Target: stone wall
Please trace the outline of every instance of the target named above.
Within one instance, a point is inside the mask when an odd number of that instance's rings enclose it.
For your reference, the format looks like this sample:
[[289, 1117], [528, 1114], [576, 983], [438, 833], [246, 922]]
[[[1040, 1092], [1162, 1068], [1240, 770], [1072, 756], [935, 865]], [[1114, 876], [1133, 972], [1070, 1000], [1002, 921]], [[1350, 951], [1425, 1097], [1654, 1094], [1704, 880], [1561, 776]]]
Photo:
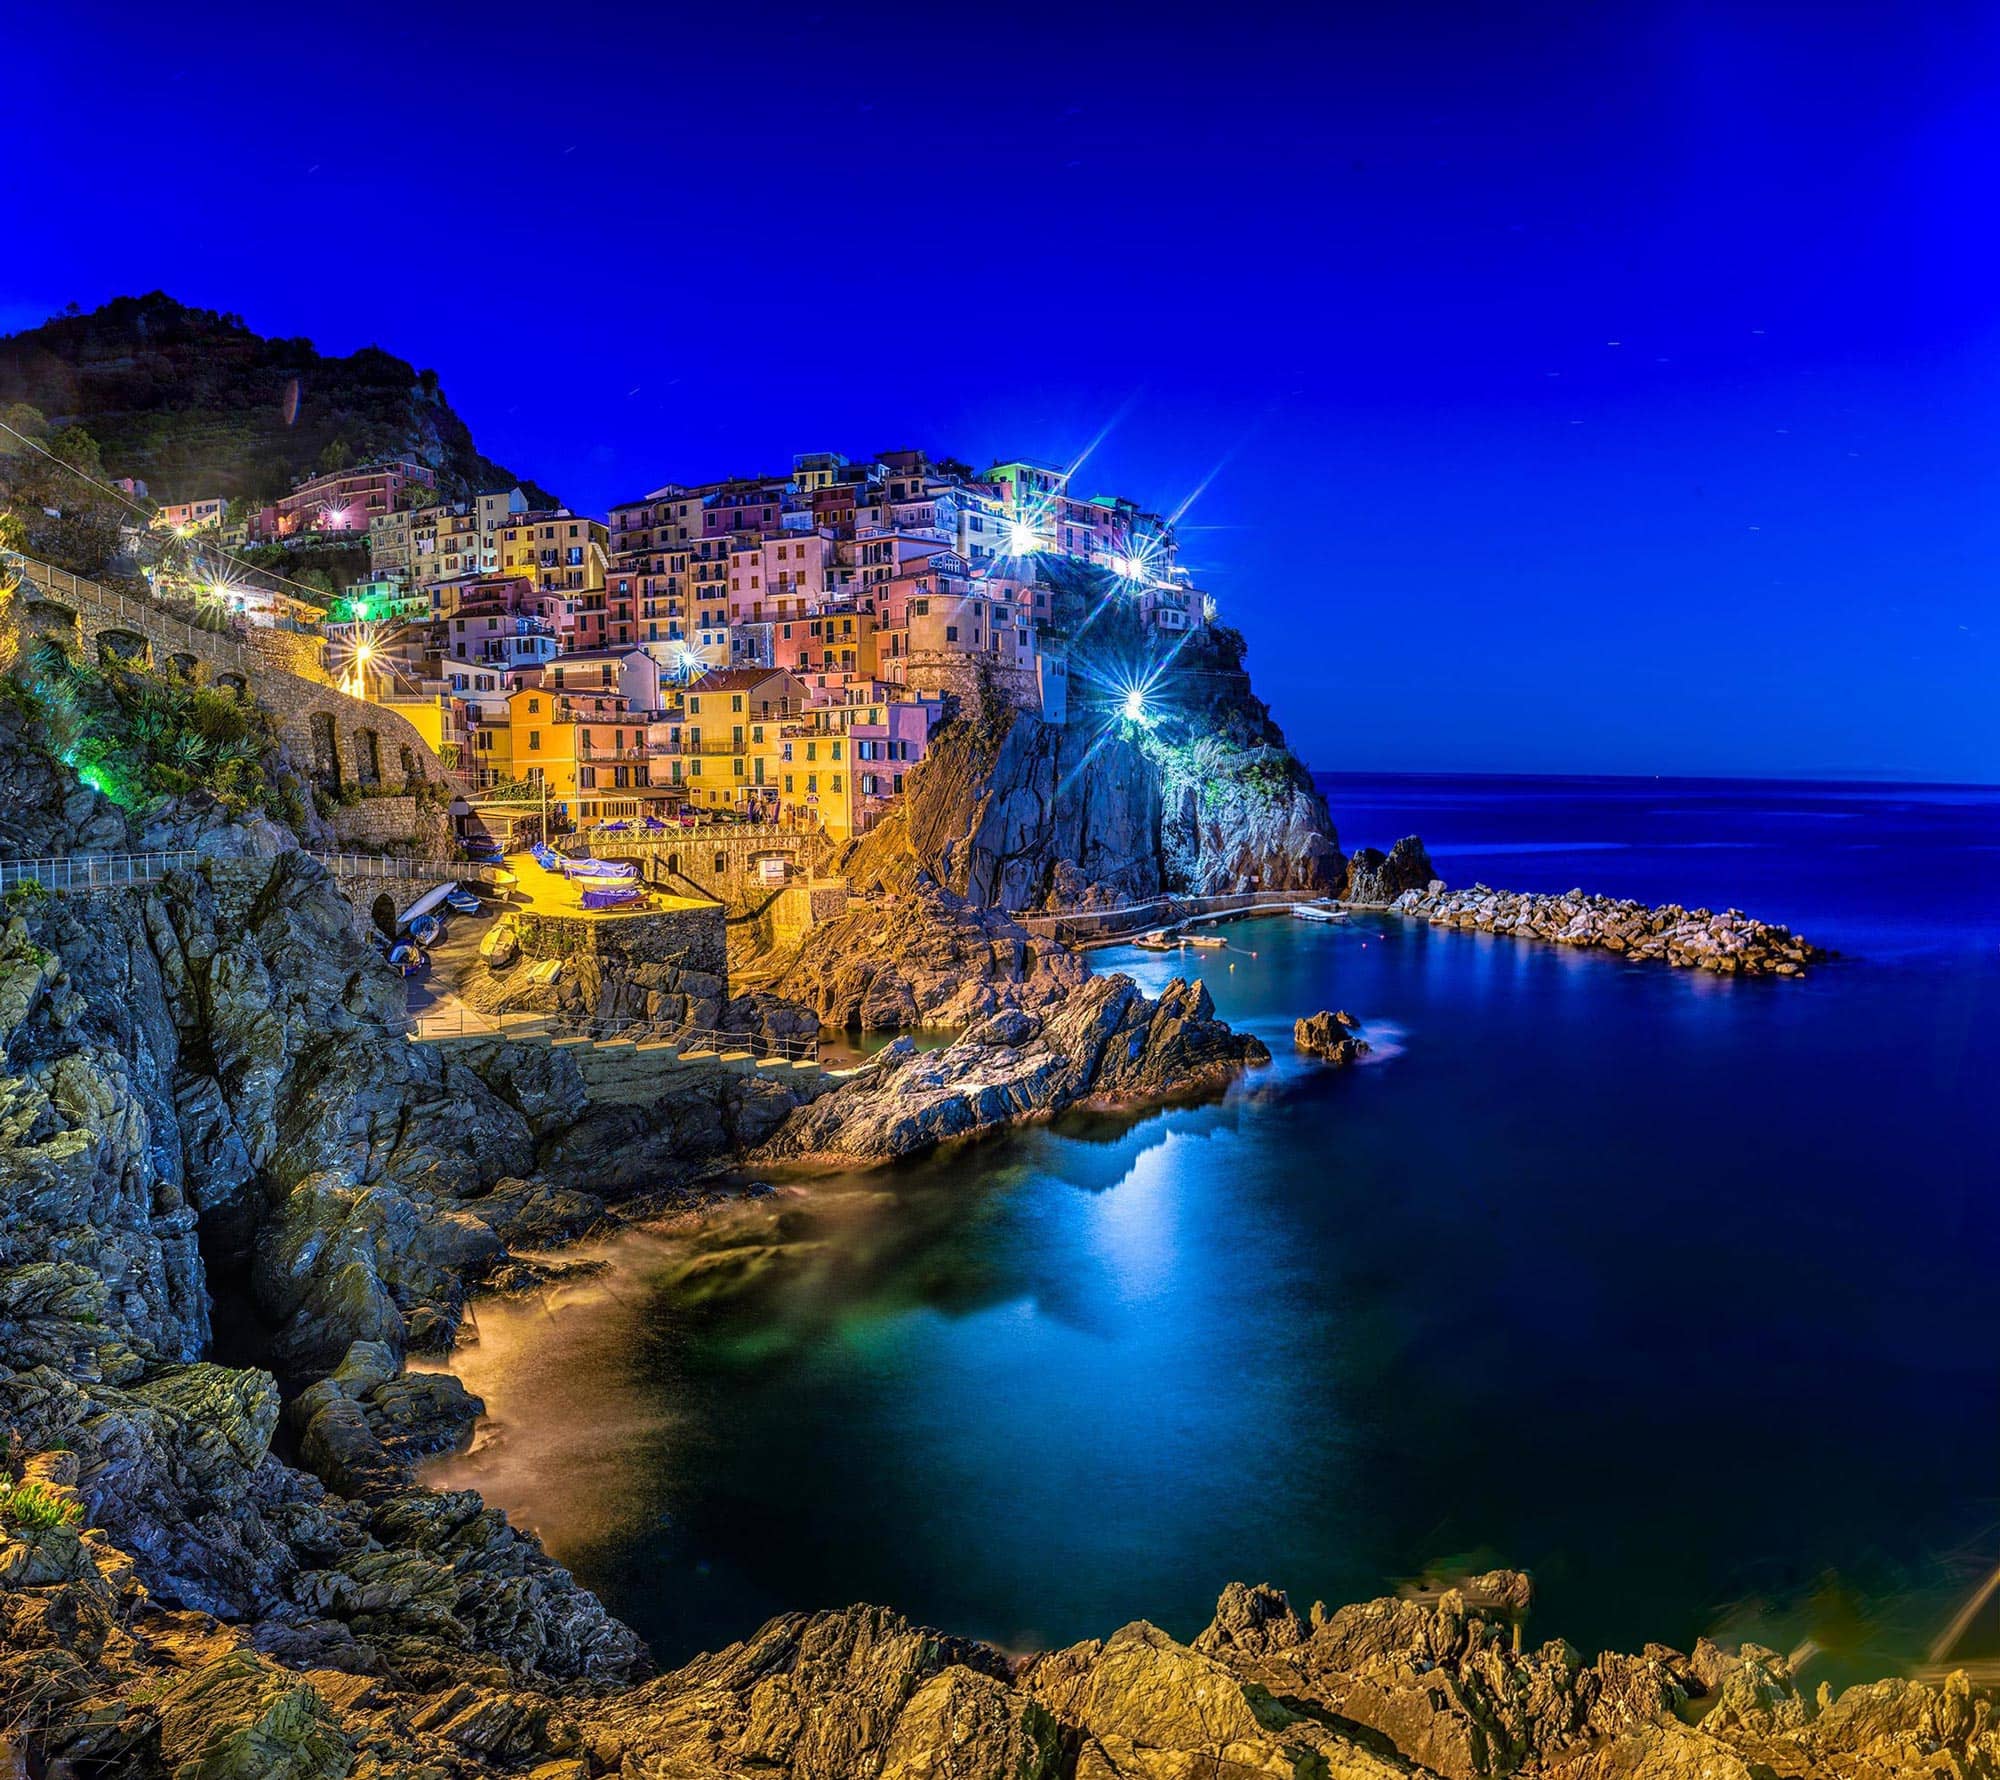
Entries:
[[418, 834], [418, 801], [413, 794], [364, 799], [356, 805], [336, 807], [331, 818], [331, 824], [338, 839], [345, 845], [372, 847], [413, 844]]
[[452, 783], [452, 777], [420, 732], [399, 714], [337, 691], [318, 665], [318, 640], [283, 631], [254, 631], [247, 643], [234, 636], [199, 630], [152, 604], [21, 558], [22, 594], [9, 603], [9, 615], [29, 633], [78, 642], [93, 658], [110, 651], [156, 664], [171, 661], [204, 668], [214, 683], [244, 691], [272, 715], [282, 740], [301, 770], [333, 783], [402, 785], [410, 781]]
[[652, 883], [672, 894], [709, 896], [724, 904], [733, 915], [765, 905], [778, 885], [764, 881], [760, 867], [762, 860], [777, 856], [786, 862], [788, 884], [812, 880], [828, 863], [835, 848], [823, 833], [759, 825], [737, 827], [719, 826], [661, 834], [607, 835], [592, 837], [592, 849], [598, 856], [637, 862]]
[[726, 917], [720, 904], [691, 904], [687, 907], [635, 914], [575, 915], [529, 910], [515, 911], [514, 926], [524, 956], [530, 959], [589, 959], [607, 973], [628, 976], [641, 967], [666, 965], [720, 979], [726, 976]]
[[964, 654], [925, 651], [906, 656], [901, 680], [914, 692], [925, 695], [943, 694], [958, 700], [962, 710], [981, 708], [994, 699], [1028, 712], [1040, 713], [1042, 692], [1033, 667], [1016, 669]]

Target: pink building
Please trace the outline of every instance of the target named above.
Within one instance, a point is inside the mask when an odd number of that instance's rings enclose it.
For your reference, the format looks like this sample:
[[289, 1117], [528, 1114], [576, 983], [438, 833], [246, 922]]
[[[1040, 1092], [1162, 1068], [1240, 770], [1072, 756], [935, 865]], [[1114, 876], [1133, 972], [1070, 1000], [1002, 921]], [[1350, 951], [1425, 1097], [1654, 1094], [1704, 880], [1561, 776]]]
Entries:
[[705, 538], [721, 538], [738, 531], [750, 530], [774, 533], [779, 529], [789, 487], [785, 479], [756, 479], [717, 484], [703, 496], [701, 536]]
[[282, 538], [309, 532], [366, 534], [372, 519], [395, 511], [403, 489], [415, 487], [428, 491], [435, 489], [435, 474], [427, 467], [409, 460], [388, 460], [309, 478], [259, 514], [256, 530], [260, 536]]
[[857, 832], [870, 829], [905, 787], [906, 774], [926, 755], [929, 735], [942, 719], [943, 702], [933, 699], [914, 699], [882, 706], [882, 723], [857, 723], [850, 726], [851, 768], [855, 788], [854, 825]]

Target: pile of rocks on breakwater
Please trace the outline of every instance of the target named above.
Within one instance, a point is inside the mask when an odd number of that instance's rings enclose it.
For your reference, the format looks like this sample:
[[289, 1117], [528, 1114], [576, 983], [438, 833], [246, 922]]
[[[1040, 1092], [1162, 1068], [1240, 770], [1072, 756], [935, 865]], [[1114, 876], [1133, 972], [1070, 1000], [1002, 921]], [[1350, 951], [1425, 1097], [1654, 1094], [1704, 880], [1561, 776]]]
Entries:
[[1830, 954], [1784, 927], [1760, 922], [1735, 909], [1716, 912], [1667, 904], [1649, 909], [1642, 903], [1570, 891], [1559, 895], [1511, 893], [1479, 884], [1455, 891], [1434, 880], [1424, 889], [1402, 891], [1390, 904], [1391, 911], [1438, 925], [1592, 948], [1723, 974], [1796, 976]]

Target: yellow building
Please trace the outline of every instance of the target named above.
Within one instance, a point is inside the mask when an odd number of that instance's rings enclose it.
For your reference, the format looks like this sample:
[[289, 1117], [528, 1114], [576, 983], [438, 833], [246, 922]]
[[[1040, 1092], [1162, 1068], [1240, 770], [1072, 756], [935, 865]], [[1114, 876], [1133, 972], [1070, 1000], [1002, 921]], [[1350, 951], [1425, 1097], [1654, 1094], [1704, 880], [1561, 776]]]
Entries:
[[698, 807], [770, 816], [777, 814], [783, 725], [803, 708], [805, 692], [797, 678], [780, 670], [748, 668], [711, 671], [685, 688], [679, 710], [667, 719], [669, 741], [687, 799]]
[[851, 764], [852, 746], [844, 734], [804, 722], [785, 725], [778, 766], [780, 819], [797, 825], [822, 827], [835, 841], [846, 841], [854, 831], [854, 777]]
[[580, 826], [644, 816], [674, 798], [670, 784], [656, 781], [647, 714], [631, 710], [623, 697], [615, 694], [570, 694], [539, 687], [519, 689], [508, 698], [512, 773], [515, 780], [547, 782], [549, 799]]
[[523, 514], [502, 525], [498, 530], [499, 572], [527, 576], [539, 591], [567, 594], [600, 593], [604, 590], [609, 556], [609, 529], [603, 522], [565, 512]]

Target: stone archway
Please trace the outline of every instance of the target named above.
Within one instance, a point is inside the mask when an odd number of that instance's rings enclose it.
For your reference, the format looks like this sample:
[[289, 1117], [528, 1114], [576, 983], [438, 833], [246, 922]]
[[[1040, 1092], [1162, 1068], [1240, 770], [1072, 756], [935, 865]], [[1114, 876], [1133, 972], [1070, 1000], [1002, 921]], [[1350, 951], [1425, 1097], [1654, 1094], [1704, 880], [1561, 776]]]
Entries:
[[374, 898], [370, 911], [370, 919], [375, 928], [385, 936], [393, 940], [396, 936], [397, 912], [394, 900], [386, 891]]
[[188, 652], [175, 652], [168, 657], [168, 665], [171, 670], [187, 680], [192, 681], [198, 677], [200, 666], [199, 658]]
[[212, 683], [217, 690], [229, 692], [241, 697], [247, 696], [248, 688], [245, 676], [236, 673], [226, 672], [215, 676]]
[[315, 776], [336, 789], [342, 781], [335, 719], [329, 712], [311, 712], [308, 717], [309, 732], [311, 737], [312, 769]]
[[23, 609], [27, 630], [36, 635], [73, 641], [81, 634], [81, 620], [76, 610], [44, 594], [30, 591], [25, 599]]
[[143, 666], [149, 661], [150, 645], [144, 635], [112, 626], [101, 631], [96, 636], [97, 651], [100, 665], [107, 667], [136, 664]]
[[357, 784], [368, 787], [380, 785], [380, 750], [376, 732], [371, 728], [360, 728], [354, 732], [352, 743]]

